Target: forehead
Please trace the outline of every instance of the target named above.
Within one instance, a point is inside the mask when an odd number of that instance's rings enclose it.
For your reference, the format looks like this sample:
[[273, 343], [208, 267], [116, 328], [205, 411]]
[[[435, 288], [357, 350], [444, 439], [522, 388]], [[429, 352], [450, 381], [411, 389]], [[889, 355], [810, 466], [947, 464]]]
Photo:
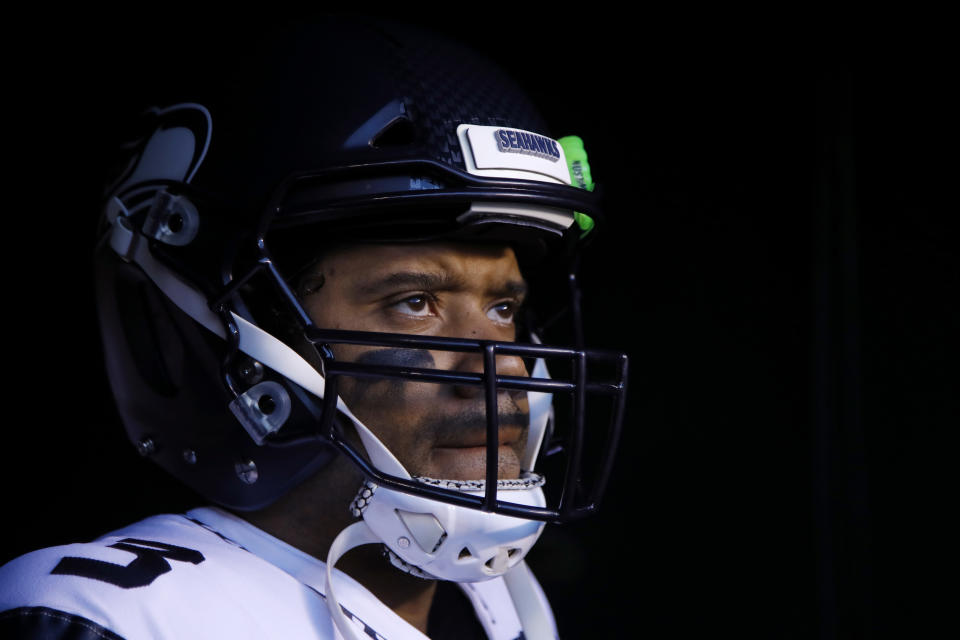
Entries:
[[374, 278], [404, 271], [438, 273], [465, 279], [480, 279], [523, 280], [513, 248], [502, 244], [482, 244], [447, 242], [430, 242], [410, 244], [358, 244], [342, 245], [325, 252], [317, 262], [325, 274]]

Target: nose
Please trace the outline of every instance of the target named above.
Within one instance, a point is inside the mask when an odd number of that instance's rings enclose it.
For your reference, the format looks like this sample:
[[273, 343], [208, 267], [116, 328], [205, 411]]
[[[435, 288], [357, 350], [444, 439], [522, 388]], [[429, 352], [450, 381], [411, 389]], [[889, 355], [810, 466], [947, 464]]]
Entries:
[[[529, 376], [524, 362], [520, 357], [512, 356], [495, 356], [496, 368], [495, 374], [499, 376]], [[469, 353], [462, 356], [454, 370], [481, 374], [484, 370], [484, 355], [480, 353]], [[464, 385], [454, 385], [454, 390], [457, 396], [463, 398], [475, 398], [484, 396], [484, 387], [480, 385]]]
[[[464, 319], [455, 335], [472, 339], [505, 342], [514, 342], [514, 331], [511, 324], [507, 326], [494, 324], [484, 315], [475, 313]], [[495, 360], [496, 375], [524, 377], [529, 375], [524, 361], [521, 357], [509, 355], [496, 355]], [[458, 371], [477, 373], [483, 373], [485, 356], [482, 351], [458, 353], [452, 368]], [[484, 387], [479, 385], [457, 385], [453, 388], [457, 396], [463, 398], [475, 398], [484, 396]]]

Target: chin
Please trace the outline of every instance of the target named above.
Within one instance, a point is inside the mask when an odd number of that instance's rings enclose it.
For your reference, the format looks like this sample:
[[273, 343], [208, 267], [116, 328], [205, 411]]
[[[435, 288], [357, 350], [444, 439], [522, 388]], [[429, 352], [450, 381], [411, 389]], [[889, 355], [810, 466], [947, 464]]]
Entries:
[[[435, 447], [431, 450], [429, 463], [420, 475], [438, 479], [463, 480], [484, 480], [486, 476], [486, 447], [481, 445], [476, 447]], [[507, 444], [499, 446], [498, 459], [498, 479], [519, 479], [521, 470], [517, 453], [512, 446]]]

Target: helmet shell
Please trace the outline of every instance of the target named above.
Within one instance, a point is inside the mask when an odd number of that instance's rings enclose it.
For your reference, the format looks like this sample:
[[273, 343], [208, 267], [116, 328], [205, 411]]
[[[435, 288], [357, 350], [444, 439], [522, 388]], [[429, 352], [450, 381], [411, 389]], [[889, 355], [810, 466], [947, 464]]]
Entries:
[[[317, 364], [312, 345], [299, 342], [290, 320], [265, 298], [271, 294], [253, 278], [242, 287], [234, 286], [256, 260], [254, 250], [272, 224], [296, 218], [298, 242], [309, 251], [345, 229], [364, 211], [378, 208], [377, 198], [363, 196], [370, 177], [359, 170], [369, 167], [414, 166], [464, 185], [450, 201], [464, 205], [470, 198], [557, 202], [580, 194], [571, 186], [470, 180], [456, 132], [461, 123], [509, 127], [550, 135], [528, 96], [502, 71], [457, 43], [405, 26], [374, 21], [331, 19], [288, 26], [271, 33], [205, 86], [196, 87], [190, 101], [147, 108], [125, 150], [127, 157], [107, 193], [102, 226], [106, 235], [123, 218], [143, 233], [153, 259], [229, 318], [225, 309], [286, 341], [292, 348], [289, 356]], [[126, 256], [119, 256], [102, 241], [97, 261], [97, 298], [108, 376], [129, 440], [170, 473], [213, 502], [243, 511], [265, 507], [331, 460], [335, 449], [318, 439], [302, 438], [318, 420], [318, 400], [279, 371], [241, 356], [230, 359], [230, 326], [216, 335], [175, 304]], [[227, 407], [238, 393], [265, 381], [282, 385], [290, 405], [286, 440], [254, 441]], [[336, 188], [319, 209], [279, 201], [303, 175], [333, 175], [349, 193], [350, 206], [343, 206]], [[183, 205], [158, 221], [158, 203], [165, 192]], [[409, 178], [413, 206], [436, 189], [416, 189]], [[403, 223], [411, 208], [405, 204], [395, 218]]]

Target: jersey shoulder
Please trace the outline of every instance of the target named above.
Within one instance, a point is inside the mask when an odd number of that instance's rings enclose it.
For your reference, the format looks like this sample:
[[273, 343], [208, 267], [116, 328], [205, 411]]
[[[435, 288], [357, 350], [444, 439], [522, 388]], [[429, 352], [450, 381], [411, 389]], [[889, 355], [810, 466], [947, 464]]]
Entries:
[[0, 612], [0, 629], [24, 629], [31, 625], [46, 629], [67, 628], [79, 638], [193, 638], [206, 637], [261, 638], [334, 637], [325, 607], [303, 593], [305, 587], [287, 574], [201, 524], [181, 515], [157, 515], [90, 542], [53, 547], [28, 553], [0, 568]]

